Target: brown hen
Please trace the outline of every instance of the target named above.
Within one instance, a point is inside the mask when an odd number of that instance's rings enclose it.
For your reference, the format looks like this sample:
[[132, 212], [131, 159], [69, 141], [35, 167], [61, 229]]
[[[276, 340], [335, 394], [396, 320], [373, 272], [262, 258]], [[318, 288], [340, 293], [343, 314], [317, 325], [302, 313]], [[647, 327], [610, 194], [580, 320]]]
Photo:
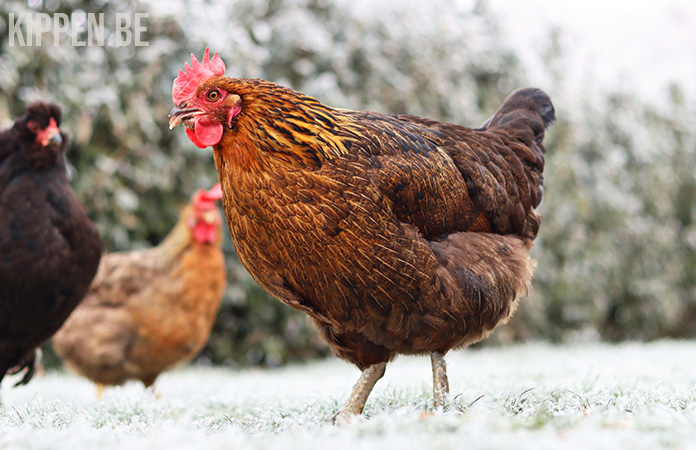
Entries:
[[528, 291], [534, 265], [528, 254], [541, 222], [535, 210], [543, 197], [544, 131], [554, 120], [554, 109], [548, 96], [538, 89], [521, 89], [511, 94], [497, 113], [477, 130], [407, 115], [393, 115], [333, 108], [299, 92], [262, 80], [224, 78], [225, 65], [217, 54], [210, 60], [207, 50], [202, 63], [187, 64], [174, 83], [170, 128], [183, 123], [190, 139], [199, 147], [213, 146], [229, 228], [240, 260], [261, 287], [288, 305], [308, 313], [335, 354], [357, 365], [363, 372], [351, 396], [336, 418], [342, 421], [360, 413], [376, 381], [383, 375], [386, 363], [398, 354], [431, 354], [436, 405], [444, 404], [448, 387], [443, 356], [449, 350], [479, 342], [514, 312], [519, 297]]
[[207, 341], [217, 313], [226, 283], [226, 273], [222, 249], [222, 218], [214, 202], [222, 196], [218, 185], [210, 191], [199, 191], [181, 213], [179, 222], [159, 246], [145, 250], [108, 254], [103, 257], [94, 281], [82, 304], [76, 309], [53, 339], [54, 349], [69, 368], [95, 382], [100, 396], [105, 385], [120, 385], [130, 379], [141, 380], [147, 388], [152, 385], [160, 373], [189, 360], [197, 355]]

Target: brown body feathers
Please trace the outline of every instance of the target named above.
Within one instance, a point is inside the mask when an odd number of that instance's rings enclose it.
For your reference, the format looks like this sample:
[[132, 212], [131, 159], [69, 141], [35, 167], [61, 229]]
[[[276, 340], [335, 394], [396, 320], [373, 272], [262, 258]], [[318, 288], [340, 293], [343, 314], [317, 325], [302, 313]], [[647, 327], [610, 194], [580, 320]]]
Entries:
[[499, 112], [478, 130], [411, 116], [398, 116], [333, 109], [299, 93], [265, 81], [212, 77], [198, 88], [201, 93], [212, 88], [226, 91], [241, 106], [241, 112], [230, 121], [214, 153], [224, 194], [224, 205], [235, 246], [242, 263], [262, 287], [287, 304], [310, 315], [335, 353], [362, 368], [389, 360], [396, 354], [439, 352], [480, 341], [515, 310], [517, 298], [527, 292], [534, 267], [527, 253], [540, 227], [536, 210], [543, 192], [543, 133], [555, 116], [548, 96], [535, 88], [513, 92]]

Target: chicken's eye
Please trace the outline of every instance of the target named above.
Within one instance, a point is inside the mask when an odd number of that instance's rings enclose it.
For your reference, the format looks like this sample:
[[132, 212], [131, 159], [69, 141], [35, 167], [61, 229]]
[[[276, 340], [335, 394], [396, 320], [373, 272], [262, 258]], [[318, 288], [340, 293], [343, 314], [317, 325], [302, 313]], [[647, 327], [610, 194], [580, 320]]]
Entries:
[[217, 101], [220, 97], [220, 92], [216, 90], [211, 90], [207, 95], [208, 100], [213, 101]]
[[39, 132], [39, 124], [35, 121], [31, 120], [33, 121], [28, 122], [27, 127], [30, 131], [36, 133], [38, 130]]

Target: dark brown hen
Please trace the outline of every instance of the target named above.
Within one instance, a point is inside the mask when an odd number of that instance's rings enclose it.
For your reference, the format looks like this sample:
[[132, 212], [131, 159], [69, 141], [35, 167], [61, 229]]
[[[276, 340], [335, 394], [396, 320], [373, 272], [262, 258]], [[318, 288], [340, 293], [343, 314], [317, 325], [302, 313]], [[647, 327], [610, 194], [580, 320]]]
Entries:
[[196, 61], [175, 79], [170, 127], [184, 122], [188, 136], [199, 147], [212, 146], [224, 194], [223, 199], [231, 234], [242, 263], [262, 287], [285, 303], [310, 315], [333, 352], [364, 370], [349, 400], [336, 418], [345, 419], [360, 413], [375, 382], [383, 375], [386, 363], [397, 354], [432, 354], [435, 404], [443, 404], [448, 387], [443, 356], [448, 350], [480, 341], [515, 311], [518, 297], [527, 292], [534, 267], [528, 253], [539, 228], [539, 218], [534, 209], [542, 199], [543, 133], [554, 120], [553, 107], [547, 95], [536, 89], [522, 89], [511, 94], [499, 111], [478, 130], [416, 117], [331, 108], [303, 94], [263, 80], [223, 78], [224, 65], [217, 55], [210, 59], [207, 52], [201, 65]]
[[36, 103], [29, 106], [24, 115], [15, 121], [13, 127], [0, 133], [0, 381], [9, 370], [26, 370], [22, 383], [29, 382], [36, 364], [36, 348], [56, 332], [83, 297], [97, 269], [102, 250], [101, 238], [72, 189], [67, 176], [64, 155], [68, 140], [66, 135], [59, 130], [61, 111], [56, 104]]

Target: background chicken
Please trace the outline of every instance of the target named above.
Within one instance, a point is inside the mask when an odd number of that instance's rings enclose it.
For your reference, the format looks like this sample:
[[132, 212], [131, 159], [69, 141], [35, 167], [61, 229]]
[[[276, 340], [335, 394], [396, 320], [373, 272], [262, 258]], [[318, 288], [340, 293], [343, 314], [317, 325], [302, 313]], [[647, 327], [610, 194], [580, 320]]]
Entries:
[[29, 106], [23, 116], [16, 120], [11, 128], [0, 133], [0, 381], [11, 368], [13, 373], [25, 369], [22, 385], [30, 380], [38, 363], [36, 347], [56, 332], [83, 297], [97, 269], [102, 250], [101, 238], [72, 189], [67, 176], [64, 155], [68, 139], [60, 130], [61, 112], [56, 104], [36, 103]]
[[182, 211], [178, 223], [159, 246], [145, 250], [107, 254], [102, 260], [96, 277], [84, 301], [54, 337], [53, 344], [57, 353], [68, 367], [97, 383], [100, 398], [105, 385], [119, 385], [130, 379], [141, 380], [147, 388], [152, 385], [160, 373], [192, 358], [199, 352], [207, 340], [218, 310], [226, 283], [226, 272], [222, 250], [221, 216], [215, 204], [221, 197], [220, 185], [208, 191], [200, 190]]
[[534, 265], [527, 254], [539, 229], [539, 218], [534, 209], [542, 201], [543, 134], [554, 119], [554, 109], [547, 95], [536, 89], [521, 89], [510, 95], [496, 114], [477, 130], [416, 117], [334, 109], [302, 94], [267, 81], [224, 78], [225, 65], [217, 54], [210, 60], [207, 50], [200, 64], [193, 58], [174, 82], [170, 128], [183, 123], [190, 139], [199, 147], [212, 146], [222, 186], [226, 216], [239, 258], [260, 286], [290, 306], [308, 313], [335, 354], [357, 365], [363, 372], [348, 402], [336, 417], [343, 421], [361, 412], [372, 388], [395, 354], [431, 354], [435, 403], [443, 404], [448, 388], [443, 355], [450, 349], [478, 342], [514, 312], [517, 298], [528, 290]]

